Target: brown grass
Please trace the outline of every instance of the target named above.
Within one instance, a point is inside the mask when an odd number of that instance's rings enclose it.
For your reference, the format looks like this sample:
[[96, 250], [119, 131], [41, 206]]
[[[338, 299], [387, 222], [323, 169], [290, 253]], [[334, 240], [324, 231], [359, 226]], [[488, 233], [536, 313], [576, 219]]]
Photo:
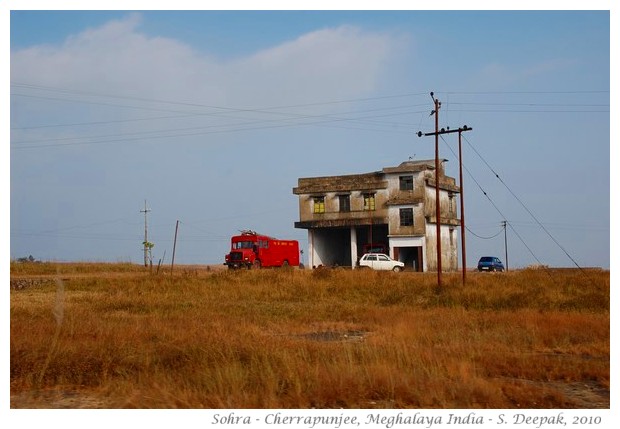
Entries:
[[122, 264], [94, 264], [88, 267], [41, 264], [12, 264], [11, 281], [38, 275], [47, 280], [20, 290], [11, 290], [11, 407], [55, 407], [51, 394], [81, 395], [86, 407], [169, 408], [375, 408], [386, 407], [459, 408], [609, 408], [610, 327], [609, 271], [560, 271], [526, 270], [501, 274], [469, 273], [467, 285], [461, 286], [459, 275], [444, 275], [444, 288], [437, 290], [434, 274], [365, 272], [341, 270], [271, 270], [230, 272], [176, 267], [174, 276], [149, 274], [144, 268]]

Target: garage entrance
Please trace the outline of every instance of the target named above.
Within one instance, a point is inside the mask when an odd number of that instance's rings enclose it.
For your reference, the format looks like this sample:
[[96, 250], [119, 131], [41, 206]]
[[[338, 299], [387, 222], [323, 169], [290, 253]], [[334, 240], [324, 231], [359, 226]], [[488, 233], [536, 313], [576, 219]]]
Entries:
[[419, 272], [424, 272], [426, 263], [425, 258], [425, 241], [423, 236], [414, 237], [414, 236], [405, 237], [401, 236], [392, 236], [389, 238], [390, 242], [390, 248], [393, 254], [394, 259], [404, 263], [406, 268], [407, 269]]
[[404, 263], [406, 268], [411, 269], [414, 271], [421, 272], [423, 271], [423, 254], [421, 245], [414, 247], [394, 247], [394, 259], [398, 260]]

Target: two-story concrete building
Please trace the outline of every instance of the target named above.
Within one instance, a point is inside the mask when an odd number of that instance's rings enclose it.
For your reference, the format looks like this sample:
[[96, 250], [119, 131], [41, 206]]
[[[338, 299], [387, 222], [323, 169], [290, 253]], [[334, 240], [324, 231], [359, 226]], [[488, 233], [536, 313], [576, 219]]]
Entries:
[[[435, 183], [435, 160], [420, 160], [403, 162], [398, 166], [384, 168], [380, 171], [362, 174], [323, 177], [299, 178], [297, 187], [293, 188], [293, 193], [299, 196], [300, 221], [295, 223], [295, 228], [308, 229], [308, 262], [310, 266], [355, 266], [359, 258], [370, 247], [384, 247], [390, 256], [405, 263], [406, 267], [418, 271], [437, 271]], [[457, 241], [457, 206], [459, 189], [453, 178], [444, 175], [444, 159], [439, 166], [442, 271], [454, 271], [458, 270]]]

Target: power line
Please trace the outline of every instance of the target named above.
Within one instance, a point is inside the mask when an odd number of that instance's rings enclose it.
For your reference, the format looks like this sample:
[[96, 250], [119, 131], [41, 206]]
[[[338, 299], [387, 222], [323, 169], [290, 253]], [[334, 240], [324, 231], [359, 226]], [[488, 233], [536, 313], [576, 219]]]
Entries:
[[[466, 138], [465, 139], [469, 145], [478, 155], [492, 172], [496, 175], [497, 179], [506, 187], [513, 196], [525, 209], [535, 221], [537, 225], [547, 233], [547, 234], [553, 241], [569, 258], [577, 267], [584, 276], [593, 284], [596, 284], [592, 279], [585, 271], [568, 253], [533, 214], [505, 183], [493, 169]], [[507, 224], [517, 237], [541, 266], [545, 267], [526, 243], [510, 222], [504, 221], [504, 232]], [[507, 219], [476, 180], [468, 169], [465, 169], [499, 214], [505, 219]], [[548, 269], [545, 270], [555, 283], [555, 280]], [[444, 141], [446, 144], [454, 154], [452, 150], [445, 140]]]
[[544, 107], [608, 107], [609, 109], [610, 105], [608, 104], [585, 104], [581, 103], [577, 104], [571, 103], [500, 103], [478, 102], [450, 102], [449, 105], [455, 104], [456, 105], [474, 105], [507, 106], [521, 106]]
[[469, 232], [476, 237], [482, 239], [489, 240], [487, 239], [492, 239], [496, 237], [500, 234], [502, 233], [503, 229], [501, 229], [495, 234], [489, 237], [487, 237], [481, 236], [475, 233], [468, 227], [466, 227], [467, 231]]
[[527, 110], [505, 109], [500, 110], [494, 109], [465, 109], [451, 110], [447, 109], [452, 112], [487, 113], [608, 113], [611, 111], [609, 109], [605, 110]]
[[[281, 112], [277, 112], [277, 110], [330, 105], [336, 104], [353, 103], [419, 96], [426, 94], [419, 92], [371, 97], [325, 101], [320, 102], [274, 106], [259, 108], [239, 108], [159, 99], [122, 95], [117, 95], [88, 91], [13, 82], [11, 86], [17, 88], [53, 92], [64, 94], [81, 96], [98, 97], [145, 102], [204, 108], [208, 108], [222, 113], [226, 111], [233, 112], [246, 112], [268, 114], [285, 114]], [[486, 94], [584, 94], [607, 93], [610, 91], [552, 91], [496, 92], [488, 92], [484, 91], [474, 92], [466, 92], [448, 91], [447, 94], [475, 94], [479, 95]], [[168, 109], [159, 109], [120, 104], [108, 103], [33, 95], [14, 93], [12, 95], [18, 96], [93, 104], [127, 108], [162, 111], [172, 111]], [[520, 105], [539, 106], [559, 106], [564, 107], [571, 106], [575, 107], [582, 106], [604, 106], [609, 107], [609, 105], [596, 104], [536, 103], [480, 103], [450, 102], [450, 104], [475, 105], [501, 105], [516, 106]], [[207, 114], [206, 112], [192, 112], [188, 115], [196, 115]], [[578, 112], [561, 110], [556, 112]], [[209, 112], [211, 116], [219, 113]], [[491, 110], [495, 112], [502, 112], [502, 110]], [[40, 127], [49, 127], [54, 125], [46, 125]], [[188, 113], [186, 110], [181, 113]], [[21, 127], [25, 129], [29, 127]]]
[[565, 254], [574, 264], [578, 269], [583, 270], [580, 266], [576, 261], [568, 252], [555, 238], [548, 230], [538, 219], [532, 212], [504, 181], [499, 175], [473, 146], [465, 136], [465, 140], [469, 145], [472, 149], [492, 172], [495, 176], [504, 186], [509, 192], [519, 203], [539, 226], [552, 240]]
[[166, 119], [171, 119], [186, 118], [200, 116], [200, 114], [189, 114], [187, 115], [163, 116], [143, 118], [127, 119], [119, 120], [97, 121], [74, 123], [54, 124], [44, 125], [40, 125], [24, 127], [11, 127], [10, 130], [25, 130], [47, 128], [72, 127], [79, 126], [106, 125], [116, 123], [123, 123], [145, 121], [157, 120]]
[[[490, 197], [473, 175], [467, 167], [464, 164], [463, 167], [466, 171], [470, 177], [476, 184], [485, 197], [488, 199], [491, 204], [500, 215], [503, 219], [507, 219], [499, 208]], [[538, 258], [531, 248], [527, 244], [518, 232], [514, 229], [512, 225], [508, 224], [519, 240], [530, 253], [535, 260], [542, 266], [543, 266], [542, 262]], [[454, 152], [450, 146], [441, 135], [442, 140], [454, 155]], [[550, 277], [554, 278], [552, 277], [549, 272]]]
[[[407, 111], [389, 115], [352, 118], [347, 117], [343, 118], [331, 115], [304, 115], [278, 111], [284, 109], [380, 100], [419, 96], [424, 93], [410, 93], [353, 99], [333, 100], [322, 102], [266, 107], [262, 108], [237, 108], [221, 106], [121, 95], [113, 95], [96, 92], [13, 82], [12, 86], [17, 88], [53, 92], [63, 94], [94, 97], [100, 97], [145, 102], [207, 108], [217, 112], [191, 112], [150, 107], [111, 103], [88, 100], [80, 100], [52, 97], [46, 97], [38, 95], [14, 93], [11, 95], [101, 105], [125, 108], [183, 113], [180, 115], [155, 117], [161, 119], [173, 119], [185, 117], [205, 115], [209, 116], [226, 117], [223, 113], [227, 112], [263, 114], [287, 116], [285, 119], [279, 118], [275, 120], [313, 119], [318, 118], [333, 121], [363, 122], [378, 125], [410, 127], [410, 124], [368, 120], [374, 118], [407, 114], [418, 114], [424, 111]], [[586, 104], [542, 103], [469, 103], [456, 101], [450, 104], [475, 105], [518, 105], [541, 106], [582, 106]], [[30, 129], [77, 125], [85, 125], [90, 123], [78, 123], [76, 124], [52, 124], [29, 127], [15, 127], [12, 129]], [[600, 91], [546, 91], [544, 92], [522, 92], [527, 94], [538, 93], [553, 93], [557, 94], [576, 93], [597, 93]], [[255, 124], [257, 121], [238, 124], [215, 125], [211, 127], [245, 126]], [[373, 111], [419, 106], [422, 104], [367, 110]], [[141, 121], [151, 120], [151, 118], [141, 118], [133, 120], [122, 120], [117, 122]], [[65, 139], [95, 138], [111, 137], [107, 136], [73, 137]], [[111, 123], [115, 121], [98, 121], [89, 124], [99, 124]], [[19, 143], [36, 143], [44, 140], [30, 140]], [[190, 130], [186, 129], [161, 130], [157, 132]], [[561, 110], [555, 112], [578, 112], [575, 110]], [[492, 92], [497, 94], [518, 93], [516, 92]], [[486, 94], [490, 92], [469, 92], [473, 94]], [[465, 94], [465, 92], [452, 92], [448, 94]], [[495, 110], [491, 112], [508, 112], [508, 110]], [[227, 129], [226, 132], [232, 132], [240, 129]], [[66, 141], [60, 139], [43, 141]], [[93, 144], [87, 141], [78, 144]], [[590, 104], [586, 106], [604, 106]], [[235, 119], [247, 119], [245, 118], [231, 117]], [[155, 131], [149, 131], [144, 133], [155, 133]], [[293, 125], [308, 125], [305, 123]], [[460, 109], [460, 111], [473, 111]], [[178, 137], [174, 135], [168, 137]]]
[[114, 236], [107, 233], [97, 233], [75, 234], [71, 234], [51, 232], [27, 232], [11, 231], [11, 236], [20, 237], [42, 237], [57, 238], [74, 239], [95, 240], [118, 241], [134, 241], [136, 238], [129, 238], [125, 236]]
[[45, 234], [71, 230], [85, 228], [92, 228], [90, 227], [114, 223], [129, 219], [128, 217], [123, 217], [125, 218], [120, 218], [98, 222], [91, 223], [83, 225], [75, 225], [68, 227], [63, 228], [51, 229], [39, 231], [32, 234]]
[[[12, 87], [64, 93], [75, 95], [82, 95], [143, 101], [182, 105], [203, 106], [202, 104], [166, 100], [151, 98], [133, 96], [110, 94], [92, 91], [79, 90], [70, 88], [55, 87], [17, 82], [11, 82]], [[552, 91], [460, 91], [449, 90], [445, 91], [436, 91], [435, 94], [458, 95], [544, 95], [609, 94], [610, 90], [574, 90]], [[427, 92], [418, 92], [420, 91], [400, 94], [393, 94], [381, 96], [335, 100], [319, 102], [294, 104], [266, 107], [265, 110], [288, 108], [309, 107], [318, 105], [348, 103], [357, 102], [420, 96], [427, 96]]]
[[[267, 107], [263, 108], [242, 108], [212, 105], [197, 103], [183, 102], [141, 97], [118, 95], [113, 95], [94, 92], [41, 86], [18, 83], [13, 83], [10, 85], [19, 88], [43, 90], [47, 91], [65, 93], [72, 95], [83, 95], [136, 101], [194, 107], [207, 108], [222, 111], [244, 112], [278, 114], [282, 114], [273, 110], [277, 110], [304, 107], [347, 103], [409, 97], [422, 95], [422, 93], [412, 93], [362, 98], [353, 99], [333, 100], [322, 102]], [[55, 99], [52, 97], [47, 97], [15, 93], [11, 95], [37, 98], [50, 99]], [[67, 101], [84, 102], [79, 100], [60, 99], [55, 100]], [[116, 105], [118, 107], [125, 107], [138, 108], [134, 106]], [[108, 103], [92, 103], [94, 104], [115, 105]]]
[[[293, 127], [298, 126], [312, 126], [316, 125], [325, 126], [336, 126], [328, 124], [335, 122], [356, 122], [365, 119], [416, 113], [424, 113], [424, 111], [416, 111], [386, 115], [376, 115], [357, 118], [349, 118], [337, 117], [326, 115], [308, 115], [292, 119], [301, 119], [324, 118], [319, 120], [305, 122], [283, 123], [278, 123], [269, 125], [245, 126], [239, 127], [239, 124], [233, 125], [217, 125], [179, 129], [176, 131], [187, 131], [221, 127], [224, 129], [189, 133], [150, 135], [140, 137], [112, 139], [89, 142], [81, 142], [50, 144], [18, 145], [15, 143], [12, 149], [26, 149], [65, 146], [98, 144], [135, 141], [147, 139], [155, 139], [179, 137], [185, 137], [214, 134], [247, 131], [270, 129]], [[262, 124], [272, 122], [282, 122], [282, 120], [265, 120], [261, 121], [255, 121], [241, 125]], [[387, 130], [372, 129], [356, 127], [339, 127], [339, 128], [363, 130], [368, 131], [380, 131], [384, 132]], [[401, 132], [409, 135], [411, 132], [390, 129], [389, 132]], [[167, 131], [148, 132], [136, 133], [136, 135], [165, 132]], [[78, 139], [77, 137], [69, 137], [59, 141]], [[389, 125], [392, 123], [382, 123], [375, 121], [380, 124]], [[48, 141], [54, 140], [42, 140], [41, 142]], [[118, 136], [130, 135], [131, 133]], [[26, 143], [24, 141], [17, 143]]]
[[[168, 132], [185, 131], [212, 128], [225, 128], [214, 132], [230, 132], [264, 128], [264, 126], [256, 128], [247, 128], [248, 125], [261, 124], [272, 122], [311, 119], [321, 119], [321, 121], [287, 124], [283, 124], [279, 126], [312, 125], [343, 121], [356, 122], [393, 127], [407, 127], [411, 125], [396, 122], [376, 121], [370, 119], [422, 113], [422, 111], [405, 111], [382, 115], [376, 115], [357, 117], [342, 117], [331, 115], [320, 115], [298, 114], [287, 112], [278, 112], [274, 110], [292, 106], [286, 106], [258, 109], [234, 108], [191, 103], [184, 103], [134, 97], [105, 95], [89, 92], [64, 89], [33, 86], [22, 84], [13, 84], [19, 87], [32, 87], [38, 89], [42, 88], [46, 90], [72, 94], [89, 95], [95, 95], [107, 97], [173, 104], [196, 107], [203, 107], [240, 113], [264, 113], [281, 116], [280, 118], [269, 120], [263, 120], [231, 124], [221, 124], [202, 127], [182, 128], [132, 133], [79, 137], [68, 137], [55, 139], [31, 140], [13, 142], [14, 147], [22, 149], [40, 147], [44, 145], [36, 145], [15, 147], [15, 144], [32, 143], [56, 141], [64, 141], [99, 138], [122, 137], [129, 135], [152, 134]], [[83, 103], [138, 109], [180, 112], [175, 110], [106, 103], [84, 100], [72, 100], [23, 94], [12, 94], [14, 95]], [[320, 103], [311, 103], [295, 106], [313, 106], [367, 100], [374, 100], [410, 96], [417, 94], [403, 94], [405, 95], [373, 97], [359, 99], [331, 101]], [[205, 115], [236, 119], [247, 119], [223, 115], [221, 111], [217, 112], [190, 112], [182, 111], [188, 115], [180, 115], [160, 118], [174, 118]], [[415, 107], [421, 105], [405, 105], [363, 110], [349, 113], [355, 113], [374, 112], [384, 110], [391, 110]], [[89, 144], [113, 142], [118, 140], [107, 140], [94, 142], [77, 142], [72, 144]], [[184, 136], [185, 134], [175, 134], [171, 135], [156, 135], [155, 138], [175, 137]], [[16, 127], [13, 129], [33, 129], [38, 127]], [[43, 146], [64, 146], [70, 144], [48, 145]], [[95, 123], [110, 123], [113, 121], [100, 121]], [[54, 125], [44, 125], [43, 127], [50, 127]], [[137, 120], [148, 120], [141, 118]]]
[[[569, 230], [573, 231], [578, 229], [582, 230], [607, 231], [610, 229], [609, 226], [598, 225], [576, 224], [552, 223], [546, 222], [542, 224], [549, 229], [558, 229]], [[538, 228], [538, 223], [534, 222], [510, 221], [515, 225], [518, 225], [522, 227], [534, 227]]]
[[607, 90], [571, 90], [569, 91], [444, 91], [439, 93], [451, 94], [472, 95], [492, 95], [499, 94], [503, 95], [508, 94], [538, 94], [542, 95], [555, 94], [602, 94], [606, 93], [607, 94], [611, 91]]
[[[113, 137], [120, 137], [140, 135], [146, 135], [159, 133], [185, 131], [200, 130], [215, 128], [224, 128], [275, 122], [306, 119], [323, 119], [327, 122], [337, 121], [358, 122], [374, 125], [374, 124], [395, 127], [406, 127], [410, 129], [412, 125], [403, 123], [369, 120], [371, 119], [397, 116], [408, 115], [415, 113], [422, 113], [425, 111], [407, 111], [380, 115], [376, 115], [357, 117], [342, 117], [330, 115], [294, 115], [290, 118], [281, 119], [259, 120], [255, 120], [248, 122], [233, 124], [223, 124], [193, 127], [178, 128], [115, 134], [87, 136], [66, 137], [53, 139], [23, 140], [12, 143], [18, 145], [46, 142], [57, 142], [88, 139], [97, 139]], [[402, 106], [372, 109], [350, 112], [347, 114], [365, 113], [414, 107], [419, 105]], [[294, 123], [289, 126], [303, 125], [307, 125], [308, 123]], [[84, 144], [97, 143], [99, 142], [83, 142], [77, 144]], [[309, 123], [321, 125], [323, 121]], [[234, 128], [233, 128], [226, 131], [234, 131]], [[174, 135], [166, 137], [174, 137]]]

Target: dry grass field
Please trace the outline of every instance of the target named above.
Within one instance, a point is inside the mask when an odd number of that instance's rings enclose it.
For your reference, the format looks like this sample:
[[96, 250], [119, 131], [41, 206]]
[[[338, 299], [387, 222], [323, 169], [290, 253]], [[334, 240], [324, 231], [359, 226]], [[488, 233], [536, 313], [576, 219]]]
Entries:
[[470, 273], [464, 287], [459, 274], [445, 275], [443, 288], [437, 289], [435, 274], [334, 270], [295, 270], [228, 271], [195, 267], [176, 267], [172, 276], [168, 267], [157, 274], [132, 264], [84, 264], [12, 263], [10, 302], [10, 371], [12, 408], [506, 408], [609, 408], [610, 374], [610, 285], [609, 270], [522, 270], [506, 273]]

